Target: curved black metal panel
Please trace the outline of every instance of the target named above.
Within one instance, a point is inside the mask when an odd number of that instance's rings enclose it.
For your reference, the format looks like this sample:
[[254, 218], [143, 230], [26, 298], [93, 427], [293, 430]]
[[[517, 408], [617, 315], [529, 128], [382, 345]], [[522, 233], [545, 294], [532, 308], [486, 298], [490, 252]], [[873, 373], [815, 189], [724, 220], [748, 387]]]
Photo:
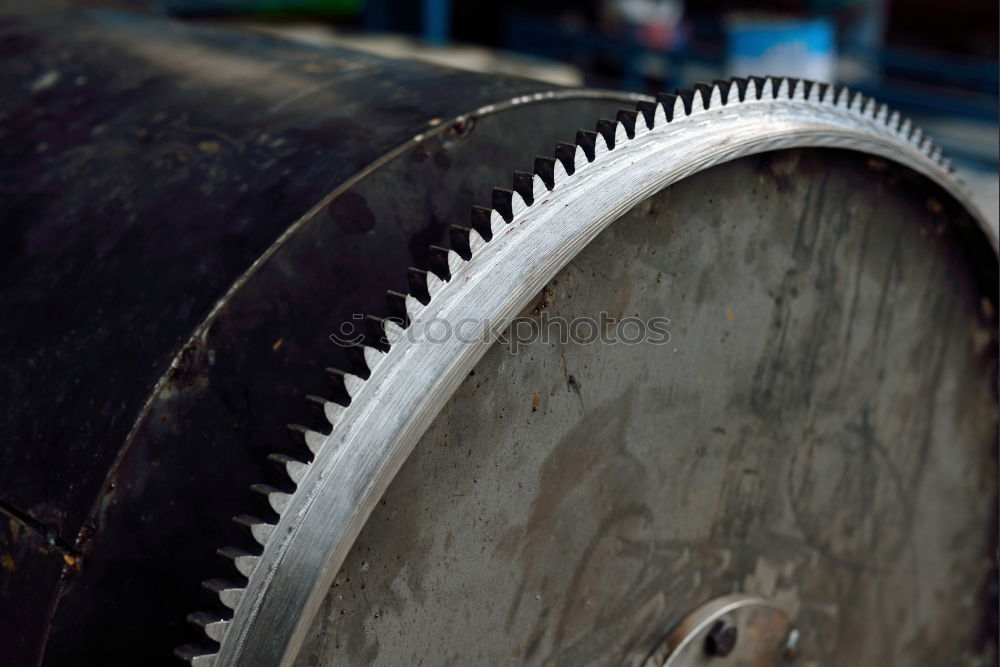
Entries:
[[[18, 15], [0, 21], [0, 128], [0, 353], [7, 381], [0, 388], [0, 423], [6, 435], [0, 476], [0, 501], [12, 520], [0, 528], [3, 571], [0, 597], [6, 658], [16, 664], [34, 664], [47, 640], [45, 663], [60, 664], [99, 657], [110, 664], [169, 662], [172, 647], [188, 638], [183, 614], [200, 605], [197, 579], [212, 574], [214, 545], [231, 542], [229, 517], [246, 505], [247, 484], [260, 478], [264, 454], [283, 448], [280, 415], [295, 414], [304, 387], [323, 394], [321, 367], [350, 362], [328, 337], [351, 313], [376, 311], [401, 264], [426, 262], [423, 249], [444, 237], [450, 223], [466, 224], [468, 206], [533, 147], [546, 154], [565, 128], [615, 111], [615, 100], [562, 93], [531, 108], [504, 105], [513, 98], [550, 89], [545, 84], [475, 75], [118, 13], [91, 11], [52, 15]], [[296, 232], [232, 294], [226, 293], [297, 220]], [[505, 112], [476, 114], [456, 128], [449, 119], [494, 103]]]

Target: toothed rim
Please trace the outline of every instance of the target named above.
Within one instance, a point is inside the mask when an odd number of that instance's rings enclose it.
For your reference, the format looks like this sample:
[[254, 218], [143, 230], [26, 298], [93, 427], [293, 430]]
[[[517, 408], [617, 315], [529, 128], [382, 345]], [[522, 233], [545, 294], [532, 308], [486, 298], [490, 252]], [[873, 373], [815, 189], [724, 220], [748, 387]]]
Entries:
[[179, 647], [176, 654], [196, 665], [290, 664], [297, 654], [312, 619], [372, 509], [435, 415], [492, 343], [454, 341], [428, 342], [423, 335], [403, 336], [403, 327], [435, 318], [457, 320], [474, 314], [491, 322], [509, 322], [552, 277], [596, 235], [635, 204], [691, 174], [740, 157], [784, 148], [821, 147], [847, 148], [893, 160], [931, 178], [966, 207], [985, 231], [989, 228], [937, 145], [886, 106], [845, 88], [793, 79], [753, 77], [698, 85], [618, 113], [615, 120], [600, 119], [596, 131], [579, 130], [576, 145], [558, 144], [553, 158], [536, 158], [534, 175], [516, 171], [512, 189], [494, 189], [491, 209], [474, 207], [470, 227], [456, 226], [451, 233], [453, 249], [436, 248], [433, 271], [410, 270], [411, 295], [389, 294], [389, 303], [396, 321], [378, 319], [392, 344], [387, 352], [365, 347], [362, 353], [370, 374], [367, 379], [330, 369], [350, 398], [348, 407], [315, 398], [332, 427], [329, 435], [295, 426], [315, 458], [309, 463], [283, 455], [271, 456], [297, 488], [290, 494], [268, 486], [254, 485], [280, 517], [277, 524], [250, 517], [237, 517], [264, 550], [259, 556], [233, 548], [221, 549], [246, 585], [220, 580], [205, 583], [233, 613], [228, 619], [209, 611], [189, 616], [216, 645]]

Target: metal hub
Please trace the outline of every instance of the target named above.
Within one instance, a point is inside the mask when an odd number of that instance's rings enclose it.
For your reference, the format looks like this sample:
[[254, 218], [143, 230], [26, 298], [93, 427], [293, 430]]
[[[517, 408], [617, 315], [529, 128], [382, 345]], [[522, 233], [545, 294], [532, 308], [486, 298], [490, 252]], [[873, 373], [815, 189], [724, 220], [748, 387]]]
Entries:
[[660, 646], [651, 655], [643, 667], [775, 667], [784, 663], [789, 657], [789, 639], [795, 631], [787, 613], [772, 601], [748, 595], [735, 594], [717, 598], [694, 610], [670, 631]]

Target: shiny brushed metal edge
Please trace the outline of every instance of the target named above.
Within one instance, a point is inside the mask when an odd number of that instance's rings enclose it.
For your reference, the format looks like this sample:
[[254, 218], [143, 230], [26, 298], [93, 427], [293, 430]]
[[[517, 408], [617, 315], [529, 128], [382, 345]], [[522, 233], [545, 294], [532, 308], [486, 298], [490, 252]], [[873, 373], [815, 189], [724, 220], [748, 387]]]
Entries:
[[[619, 122], [611, 150], [602, 135], [597, 135], [594, 160], [590, 162], [578, 145], [571, 177], [557, 160], [552, 191], [535, 175], [532, 207], [514, 193], [512, 222], [507, 223], [496, 210], [491, 213], [492, 241], [472, 240], [473, 257], [467, 262], [451, 252], [451, 280], [443, 281], [428, 273], [429, 304], [409, 299], [411, 321], [475, 319], [492, 323], [509, 322], [555, 274], [606, 227], [639, 202], [691, 174], [734, 159], [771, 150], [806, 147], [832, 147], [855, 150], [895, 161], [932, 179], [967, 208], [998, 247], [983, 216], [931, 142], [881, 105], [846, 90], [782, 79], [749, 80], [743, 100], [737, 100], [735, 83], [726, 105], [718, 86], [712, 87], [707, 109], [699, 93], [686, 103], [679, 96], [671, 111], [658, 104], [651, 130], [639, 115], [631, 140]], [[415, 327], [417, 334], [399, 337], [386, 354], [372, 355], [370, 378], [350, 382], [351, 404], [337, 415], [330, 435], [311, 434], [315, 458], [298, 477], [296, 491], [283, 500], [279, 522], [260, 531], [263, 553], [245, 573], [249, 581], [244, 589], [225, 591], [233, 616], [223, 629], [216, 628], [219, 652], [186, 656], [195, 665], [289, 665], [295, 660], [311, 622], [369, 514], [430, 423], [491, 344], [491, 340], [430, 342]]]

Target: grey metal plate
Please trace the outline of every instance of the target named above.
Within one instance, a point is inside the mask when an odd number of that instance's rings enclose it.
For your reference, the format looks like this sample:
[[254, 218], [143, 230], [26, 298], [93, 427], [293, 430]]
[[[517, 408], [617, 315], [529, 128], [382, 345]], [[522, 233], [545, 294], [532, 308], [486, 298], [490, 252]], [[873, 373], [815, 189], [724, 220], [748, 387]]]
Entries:
[[712, 597], [738, 590], [779, 600], [793, 611], [803, 632], [802, 664], [845, 665], [961, 664], [974, 650], [988, 569], [996, 486], [993, 470], [996, 404], [990, 389], [997, 344], [987, 315], [995, 306], [995, 284], [983, 294], [966, 266], [955, 223], [973, 223], [925, 181], [882, 161], [846, 152], [803, 149], [747, 158], [692, 176], [642, 203], [601, 234], [557, 276], [524, 315], [670, 317], [669, 345], [531, 344], [515, 355], [498, 345], [490, 349], [428, 430], [367, 522], [313, 623], [298, 664], [638, 664], [682, 615]]

